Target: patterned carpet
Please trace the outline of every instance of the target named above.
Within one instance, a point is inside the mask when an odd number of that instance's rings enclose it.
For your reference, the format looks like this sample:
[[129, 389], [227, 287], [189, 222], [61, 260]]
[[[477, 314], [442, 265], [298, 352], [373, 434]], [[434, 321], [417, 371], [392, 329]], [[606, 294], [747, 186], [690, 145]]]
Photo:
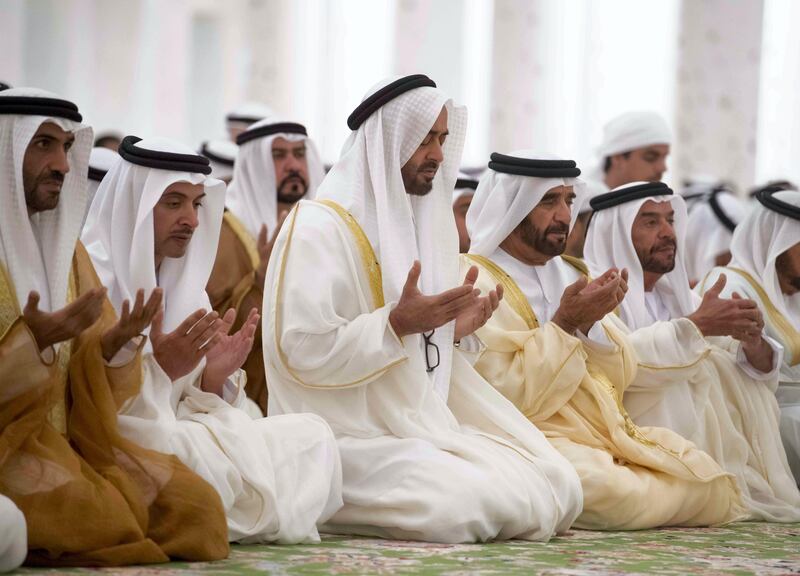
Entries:
[[690, 574], [735, 575], [755, 574], [759, 576], [800, 575], [800, 524], [785, 525], [757, 523], [741, 523], [722, 528], [706, 529], [669, 529], [653, 531], [605, 533], [575, 530], [546, 544], [517, 541], [479, 545], [446, 545], [326, 536], [320, 544], [299, 546], [234, 546], [228, 559], [220, 562], [187, 564], [183, 563], [122, 569], [20, 570], [14, 574], [48, 574], [171, 575], [206, 574], [229, 575], [260, 574], [290, 575], [413, 574], [443, 574], [450, 575], [479, 574], [602, 575], [635, 574], [684, 575]]

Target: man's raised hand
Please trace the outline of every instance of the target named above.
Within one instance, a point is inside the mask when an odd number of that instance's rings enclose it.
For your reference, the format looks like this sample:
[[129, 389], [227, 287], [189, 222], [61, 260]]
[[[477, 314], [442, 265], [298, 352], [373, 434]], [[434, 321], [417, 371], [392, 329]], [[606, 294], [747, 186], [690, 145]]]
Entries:
[[257, 248], [259, 256], [259, 265], [255, 272], [255, 280], [258, 287], [263, 289], [268, 263], [275, 241], [289, 212], [284, 209], [279, 215], [276, 228], [274, 233], [270, 239], [266, 225], [262, 225], [257, 241]]
[[163, 289], [155, 288], [145, 304], [143, 288], [137, 291], [133, 309], [131, 311], [129, 300], [124, 299], [118, 322], [104, 333], [101, 338], [101, 347], [103, 356], [106, 361], [110, 361], [127, 342], [140, 334], [151, 322], [161, 306], [163, 294]]
[[260, 317], [257, 308], [252, 308], [246, 320], [238, 332], [228, 335], [236, 319], [236, 312], [231, 307], [222, 318], [222, 325], [212, 340], [206, 348], [206, 363], [201, 386], [204, 391], [214, 393], [221, 396], [224, 383], [233, 373], [241, 367], [251, 352], [257, 327]]
[[[490, 291], [487, 295], [476, 298], [474, 303], [466, 307], [456, 318], [454, 338], [456, 342], [471, 334], [483, 326], [491, 317], [493, 313], [498, 307], [503, 295], [503, 287], [498, 284], [494, 290]], [[468, 271], [465, 278], [464, 286], [473, 286], [477, 279], [479, 272], [477, 266], [472, 266]]]
[[105, 287], [90, 290], [60, 310], [50, 313], [39, 310], [38, 306], [40, 299], [38, 292], [34, 291], [30, 292], [27, 302], [23, 310], [23, 319], [33, 335], [41, 352], [56, 343], [72, 339], [94, 324], [100, 317], [106, 292]]
[[399, 301], [389, 315], [390, 324], [399, 338], [411, 334], [427, 332], [440, 327], [455, 319], [466, 310], [476, 303], [480, 291], [466, 283], [459, 287], [448, 290], [438, 295], [426, 296], [419, 290], [418, 285], [421, 269], [420, 261], [415, 261], [410, 270]]
[[568, 333], [572, 334], [578, 330], [587, 333], [594, 323], [600, 320], [607, 314], [613, 312], [624, 298], [627, 291], [628, 272], [625, 268], [620, 272], [613, 268], [591, 282], [583, 276], [565, 289], [558, 309], [554, 315], [552, 321]]
[[730, 299], [721, 298], [720, 294], [726, 285], [727, 280], [725, 274], [721, 274], [713, 286], [705, 293], [701, 304], [695, 312], [687, 317], [695, 323], [704, 336], [730, 336], [743, 342], [749, 340], [753, 341], [760, 340], [763, 327], [763, 319], [760, 311], [754, 301], [736, 296]]
[[154, 357], [163, 370], [173, 381], [191, 372], [199, 363], [206, 351], [207, 345], [213, 338], [223, 325], [218, 313], [213, 311], [207, 314], [204, 309], [200, 309], [189, 316], [172, 332], [165, 334], [162, 330], [164, 312], [162, 307], [153, 317], [150, 335]]

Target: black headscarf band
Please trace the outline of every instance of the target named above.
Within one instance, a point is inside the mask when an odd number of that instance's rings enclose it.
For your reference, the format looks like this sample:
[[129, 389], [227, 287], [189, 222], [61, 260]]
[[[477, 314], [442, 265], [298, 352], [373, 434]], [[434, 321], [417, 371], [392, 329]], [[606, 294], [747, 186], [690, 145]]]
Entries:
[[200, 154], [205, 157], [212, 161], [226, 166], [233, 167], [235, 163], [234, 159], [229, 158], [221, 156], [217, 154], [210, 150], [208, 146], [208, 142], [204, 142], [201, 147]]
[[63, 118], [77, 122], [82, 122], [82, 115], [79, 113], [78, 108], [75, 104], [66, 100], [53, 98], [29, 96], [0, 96], [0, 114], [9, 114], [54, 117]]
[[96, 168], [89, 166], [88, 169], [88, 177], [89, 179], [100, 183], [107, 173], [107, 171]]
[[421, 74], [416, 74], [401, 78], [387, 85], [365, 99], [350, 115], [347, 120], [348, 127], [352, 130], [357, 130], [366, 119], [383, 106], [392, 100], [411, 90], [422, 87], [430, 87], [437, 88], [436, 83], [425, 75]]
[[723, 186], [721, 186], [714, 189], [711, 193], [708, 198], [709, 205], [712, 211], [717, 218], [731, 233], [736, 229], [736, 223], [726, 214], [722, 208], [718, 197], [720, 193], [730, 193], [729, 189]]
[[794, 205], [781, 200], [775, 197], [775, 194], [785, 190], [771, 190], [765, 189], [757, 192], [756, 199], [765, 207], [770, 210], [778, 213], [782, 215], [796, 220], [800, 220], [800, 207]]
[[122, 158], [133, 164], [157, 169], [195, 173], [200, 173], [207, 175], [211, 173], [210, 162], [207, 157], [191, 154], [185, 154], [151, 150], [134, 145], [142, 139], [135, 136], [129, 135], [124, 138], [119, 148], [119, 153]]
[[307, 132], [306, 127], [298, 123], [286, 122], [269, 124], [255, 128], [249, 129], [241, 133], [237, 136], [236, 143], [240, 146], [245, 143], [253, 140], [266, 137], [277, 134], [297, 134], [307, 136]]
[[650, 197], [669, 195], [673, 195], [672, 188], [661, 182], [650, 182], [639, 185], [633, 186], [599, 195], [590, 200], [590, 205], [593, 211], [598, 211], [610, 208], [626, 203]]
[[492, 152], [488, 168], [496, 172], [532, 177], [551, 178], [573, 178], [577, 177], [582, 173], [574, 160], [548, 160], [520, 158]]
[[469, 189], [476, 190], [478, 186], [479, 182], [476, 180], [472, 179], [458, 178], [455, 185], [455, 189]]
[[264, 117], [256, 116], [252, 116], [232, 114], [229, 114], [225, 117], [227, 122], [234, 122], [238, 123], [251, 124], [255, 123], [264, 119]]

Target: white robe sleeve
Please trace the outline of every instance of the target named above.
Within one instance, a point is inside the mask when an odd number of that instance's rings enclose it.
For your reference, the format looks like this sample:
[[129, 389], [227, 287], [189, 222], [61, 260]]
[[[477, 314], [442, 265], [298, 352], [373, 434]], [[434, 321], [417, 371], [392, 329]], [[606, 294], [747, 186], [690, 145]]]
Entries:
[[685, 317], [668, 321], [660, 321], [630, 333], [628, 337], [637, 354], [641, 377], [635, 379], [629, 387], [630, 391], [658, 389], [671, 386], [684, 379], [677, 377], [678, 372], [689, 375], [703, 358], [710, 354], [710, 346], [694, 323]]
[[[293, 227], [277, 265], [283, 267], [278, 274], [276, 288], [281, 307], [277, 317], [275, 338], [283, 366], [299, 384], [313, 388], [340, 388], [364, 385], [378, 378], [393, 366], [407, 359], [404, 343], [391, 328], [389, 314], [394, 303], [389, 303], [369, 313], [361, 313], [367, 307], [357, 300], [363, 296], [354, 286], [353, 278], [366, 273], [358, 252], [350, 247], [353, 241], [331, 215], [318, 207], [304, 205], [295, 218], [314, 217], [314, 225]], [[308, 286], [318, 286], [319, 290], [309, 290]]]
[[27, 552], [27, 534], [25, 518], [22, 513], [10, 499], [0, 494], [0, 572], [9, 571], [19, 567], [25, 559]]

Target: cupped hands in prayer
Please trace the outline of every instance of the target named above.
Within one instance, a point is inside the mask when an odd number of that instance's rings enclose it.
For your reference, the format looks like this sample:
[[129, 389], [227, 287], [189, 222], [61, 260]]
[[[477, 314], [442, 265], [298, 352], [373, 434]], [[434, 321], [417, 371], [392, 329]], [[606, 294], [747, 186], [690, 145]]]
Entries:
[[420, 261], [415, 261], [410, 270], [400, 299], [395, 307], [390, 313], [389, 320], [394, 331], [400, 338], [410, 334], [423, 333], [440, 327], [456, 319], [456, 330], [454, 338], [457, 341], [479, 328], [490, 318], [492, 313], [497, 307], [502, 296], [502, 287], [498, 287], [485, 296], [481, 296], [480, 290], [473, 287], [479, 271], [473, 266], [469, 271], [462, 285], [436, 295], [429, 296], [422, 293], [419, 289], [418, 284], [421, 271]]
[[206, 356], [206, 365], [203, 376], [202, 389], [207, 392], [211, 392], [221, 396], [223, 387], [226, 380], [243, 365], [252, 348], [256, 331], [260, 317], [256, 308], [251, 309], [246, 320], [240, 330], [231, 335], [229, 333], [235, 321], [236, 315], [235, 310], [231, 308], [226, 313], [222, 319], [222, 324], [207, 347]]
[[257, 309], [253, 308], [240, 330], [231, 335], [229, 333], [235, 321], [236, 315], [234, 309], [229, 309], [221, 319], [215, 311], [208, 313], [202, 309], [198, 310], [185, 319], [174, 331], [166, 334], [162, 332], [163, 310], [159, 311], [153, 319], [150, 335], [154, 355], [158, 363], [164, 371], [173, 381], [191, 372], [205, 355], [206, 360], [201, 387], [205, 391], [221, 395], [223, 386], [227, 378], [242, 366], [252, 348], [256, 329], [260, 318]]
[[205, 348], [220, 328], [222, 322], [217, 312], [213, 311], [208, 313], [203, 309], [199, 309], [186, 318], [174, 331], [164, 334], [163, 329], [163, 321], [164, 313], [162, 308], [153, 318], [150, 336], [154, 356], [159, 365], [169, 377], [173, 381], [191, 372], [197, 365], [205, 354]]
[[[503, 295], [503, 287], [498, 284], [495, 289], [489, 292], [486, 296], [478, 297], [475, 303], [465, 308], [456, 318], [454, 338], [456, 342], [471, 334], [483, 326], [491, 317], [493, 313], [498, 307]], [[479, 271], [477, 267], [473, 266], [468, 270], [465, 278], [464, 286], [468, 285], [473, 286], [477, 279]]]
[[109, 362], [125, 344], [133, 338], [141, 334], [151, 323], [155, 315], [159, 311], [163, 297], [163, 292], [162, 288], [155, 288], [145, 303], [144, 296], [145, 292], [142, 288], [137, 291], [133, 309], [131, 310], [130, 303], [127, 299], [123, 301], [120, 315], [117, 323], [106, 331], [101, 338], [101, 348], [104, 359]]
[[596, 322], [615, 310], [623, 300], [628, 289], [628, 272], [626, 268], [620, 272], [615, 268], [611, 268], [591, 282], [583, 276], [564, 290], [559, 307], [551, 320], [569, 334], [573, 334], [578, 330], [586, 334]]
[[102, 308], [106, 293], [106, 288], [96, 288], [88, 291], [63, 308], [53, 312], [45, 312], [39, 309], [40, 294], [35, 291], [30, 292], [27, 302], [23, 310], [23, 319], [33, 335], [41, 352], [55, 344], [72, 339], [94, 324], [101, 316]]

